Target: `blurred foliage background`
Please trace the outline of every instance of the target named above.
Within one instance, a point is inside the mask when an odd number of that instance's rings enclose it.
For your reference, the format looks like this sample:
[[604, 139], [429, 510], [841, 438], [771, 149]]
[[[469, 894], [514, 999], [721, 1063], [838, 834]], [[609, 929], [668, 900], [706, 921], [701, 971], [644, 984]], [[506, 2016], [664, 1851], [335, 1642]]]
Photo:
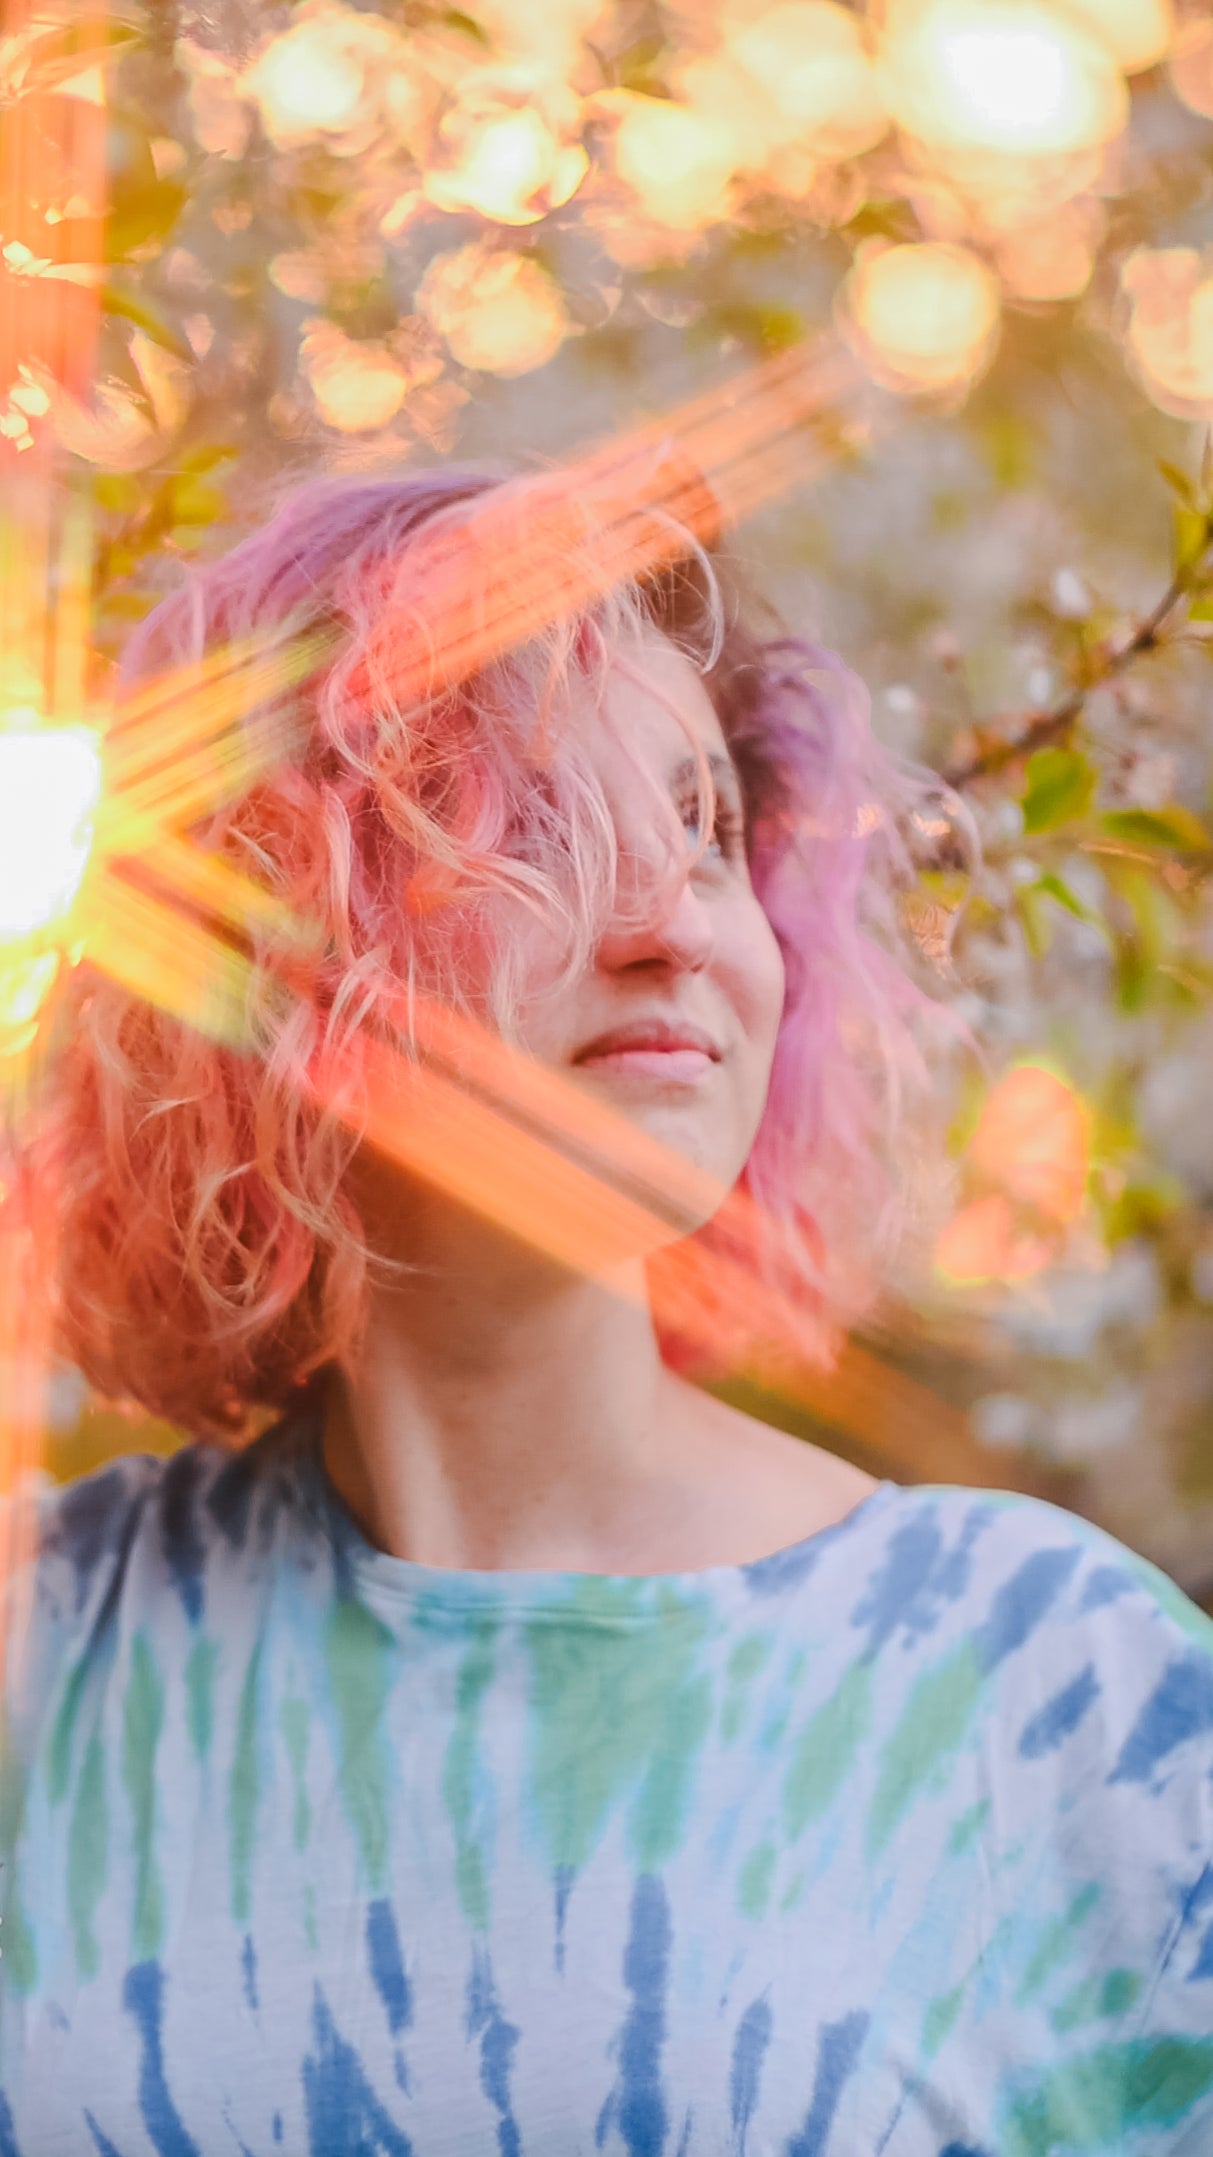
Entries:
[[[70, 200], [49, 152], [28, 184], [28, 215], [0, 240], [0, 274], [26, 307], [39, 278], [70, 278], [85, 226], [104, 215], [101, 362], [87, 383], [28, 334], [0, 403], [0, 434], [16, 462], [48, 427], [94, 507], [94, 632], [102, 664], [185, 565], [231, 544], [291, 477], [458, 459], [531, 466], [646, 417], [807, 339], [841, 338], [873, 385], [819, 479], [763, 510], [734, 539], [749, 576], [798, 628], [837, 646], [869, 682], [879, 735], [947, 776], [906, 917], [937, 989], [955, 1003], [982, 1051], [955, 1067], [953, 1214], [930, 1261], [899, 1281], [867, 1343], [883, 1370], [927, 1383], [972, 1433], [972, 1477], [1054, 1489], [1167, 1566], [1194, 1595], [1213, 1597], [1213, 726], [1213, 459], [1213, 14], [1158, 0], [492, 0], [451, 9], [417, 0], [124, 0], [102, 16], [45, 6], [0, 50], [0, 132], [15, 105], [58, 142], [65, 98], [91, 109], [105, 130], [105, 205]], [[52, 1469], [70, 1474], [118, 1444], [172, 1443], [88, 1402], [70, 1371], [54, 1383]], [[928, 1427], [849, 1430], [842, 1415], [834, 1439], [889, 1473], [940, 1472]]]

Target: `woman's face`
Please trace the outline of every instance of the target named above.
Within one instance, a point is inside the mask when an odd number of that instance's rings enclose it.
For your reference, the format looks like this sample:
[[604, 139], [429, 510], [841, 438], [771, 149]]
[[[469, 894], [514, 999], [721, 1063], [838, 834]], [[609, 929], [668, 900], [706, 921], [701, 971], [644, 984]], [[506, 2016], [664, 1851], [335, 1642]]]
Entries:
[[[527, 1051], [604, 1099], [674, 1151], [728, 1186], [745, 1165], [763, 1114], [784, 995], [783, 963], [773, 931], [751, 886], [745, 852], [742, 792], [713, 704], [696, 669], [669, 641], [654, 631], [609, 672], [601, 721], [592, 727], [589, 752], [616, 827], [619, 864], [615, 914], [581, 978], [554, 994], [535, 996], [523, 1006], [518, 1038]], [[698, 757], [706, 758], [715, 788], [715, 827], [702, 846]], [[678, 872], [671, 875], [671, 841]]]

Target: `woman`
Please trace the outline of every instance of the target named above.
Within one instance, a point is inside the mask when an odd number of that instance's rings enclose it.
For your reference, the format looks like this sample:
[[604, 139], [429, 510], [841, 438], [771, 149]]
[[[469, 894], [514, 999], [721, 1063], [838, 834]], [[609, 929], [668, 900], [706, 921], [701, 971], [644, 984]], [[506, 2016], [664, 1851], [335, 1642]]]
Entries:
[[[483, 508], [513, 504], [526, 550], [528, 488], [448, 475], [312, 489], [150, 619], [130, 660], [134, 676], [286, 624], [324, 623], [335, 643], [290, 708], [296, 740], [200, 837], [324, 934], [304, 986], [264, 938], [250, 1056], [87, 978], [31, 1160], [62, 1191], [59, 1307], [64, 1345], [96, 1384], [205, 1434], [165, 1464], [132, 1458], [44, 1501], [33, 1600], [8, 1711], [0, 2152], [200, 2153], [788, 2153], [788, 2157], [1007, 2157], [1213, 2148], [1213, 1628], [1160, 1575], [1080, 1520], [1029, 1499], [948, 1488], [899, 1490], [732, 1412], [676, 1374], [754, 1279], [815, 1338], [857, 1309], [889, 1235], [888, 1158], [913, 1001], [875, 931], [890, 884], [894, 796], [846, 671], [802, 646], [757, 643], [728, 610], [701, 556], [568, 609], [468, 680], [405, 697], [399, 661], [425, 638], [426, 542], [474, 565]], [[666, 1165], [678, 1235], [649, 1203], [569, 1239], [466, 1183], [466, 1159], [408, 1147], [424, 1091], [424, 1014], [442, 1013], [564, 1116]], [[372, 1115], [364, 1043], [388, 1050]]]

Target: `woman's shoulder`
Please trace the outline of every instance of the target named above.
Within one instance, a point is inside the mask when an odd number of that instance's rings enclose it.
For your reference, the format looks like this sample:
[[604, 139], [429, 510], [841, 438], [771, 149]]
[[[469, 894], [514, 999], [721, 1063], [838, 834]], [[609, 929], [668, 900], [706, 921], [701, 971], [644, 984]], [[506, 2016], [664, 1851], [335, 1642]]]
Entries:
[[1013, 1490], [952, 1485], [901, 1486], [887, 1524], [890, 1535], [951, 1548], [957, 1581], [988, 1591], [987, 1600], [1001, 1611], [1004, 1624], [1013, 1630], [1055, 1606], [1073, 1620], [1083, 1619], [1116, 1632], [1149, 1619], [1161, 1635], [1186, 1639], [1213, 1655], [1213, 1622], [1161, 1568], [1089, 1519], [1051, 1501]]
[[6, 1541], [10, 1557], [7, 1590], [15, 1629], [33, 1649], [56, 1641], [61, 1650], [90, 1637], [107, 1614], [113, 1614], [134, 1588], [149, 1599], [168, 1592], [192, 1619], [200, 1614], [207, 1571], [218, 1556], [242, 1557], [255, 1543], [264, 1547], [268, 1522], [285, 1489], [286, 1447], [281, 1426], [237, 1451], [204, 1440], [187, 1443], [166, 1458], [134, 1453], [117, 1457], [92, 1473], [62, 1485], [39, 1478], [12, 1501]]
[[952, 1485], [882, 1485], [882, 1503], [859, 1509], [870, 1520], [864, 1607], [877, 1613], [886, 1638], [897, 1632], [966, 1644], [978, 1671], [1034, 1667], [1038, 1679], [1080, 1655], [1086, 1683], [1126, 1698], [1178, 1664], [1190, 1673], [1188, 1686], [1208, 1702], [1201, 1710], [1213, 1730], [1213, 1622], [1162, 1569], [1089, 1520], [1048, 1500], [1013, 1491]]

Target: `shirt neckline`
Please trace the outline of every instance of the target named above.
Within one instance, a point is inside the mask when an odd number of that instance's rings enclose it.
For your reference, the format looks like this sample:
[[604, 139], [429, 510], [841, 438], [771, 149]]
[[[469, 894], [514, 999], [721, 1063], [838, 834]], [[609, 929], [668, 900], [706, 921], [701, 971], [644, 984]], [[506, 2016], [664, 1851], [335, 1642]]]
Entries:
[[526, 1615], [576, 1615], [625, 1623], [665, 1614], [689, 1600], [747, 1601], [804, 1577], [826, 1547], [869, 1523], [902, 1490], [899, 1484], [884, 1478], [841, 1518], [755, 1560], [660, 1573], [604, 1573], [543, 1569], [470, 1569], [429, 1564], [383, 1552], [368, 1540], [331, 1481], [323, 1457], [319, 1418], [303, 1436], [299, 1466], [310, 1508], [331, 1543], [339, 1571], [396, 1602], [425, 1605], [428, 1609]]

